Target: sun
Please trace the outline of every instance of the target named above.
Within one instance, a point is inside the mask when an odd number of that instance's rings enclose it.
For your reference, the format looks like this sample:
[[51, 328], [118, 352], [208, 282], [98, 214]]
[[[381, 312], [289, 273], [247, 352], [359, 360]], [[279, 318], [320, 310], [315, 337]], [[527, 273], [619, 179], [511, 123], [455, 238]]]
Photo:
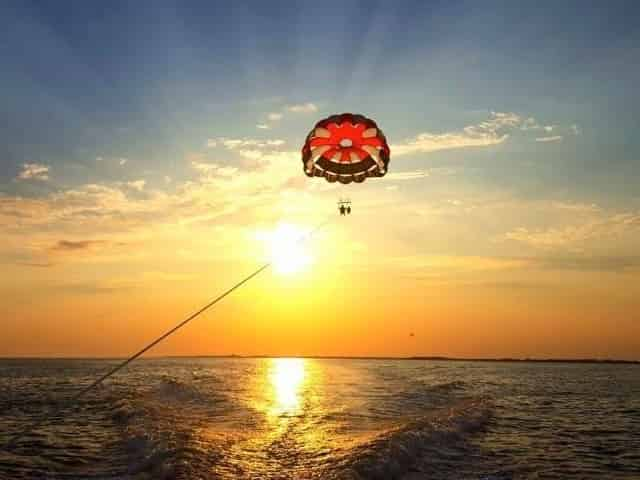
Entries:
[[312, 262], [312, 258], [305, 244], [305, 237], [308, 232], [304, 229], [295, 225], [282, 223], [278, 225], [275, 229], [263, 236], [266, 241], [270, 259], [274, 269], [277, 273], [285, 275], [291, 275], [302, 271], [308, 267]]

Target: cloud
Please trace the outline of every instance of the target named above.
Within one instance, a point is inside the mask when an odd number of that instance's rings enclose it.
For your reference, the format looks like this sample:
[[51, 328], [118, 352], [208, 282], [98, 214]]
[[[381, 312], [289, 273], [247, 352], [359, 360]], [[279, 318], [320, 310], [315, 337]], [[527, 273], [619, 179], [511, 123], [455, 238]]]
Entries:
[[535, 140], [539, 142], [552, 142], [561, 141], [564, 136], [561, 132], [566, 134], [578, 132], [577, 126], [573, 125], [570, 129], [564, 128], [557, 125], [542, 125], [533, 117], [524, 117], [514, 112], [491, 112], [488, 119], [475, 124], [468, 125], [460, 130], [440, 133], [424, 132], [398, 143], [391, 145], [392, 155], [398, 156], [422, 153], [426, 153], [443, 150], [500, 145], [515, 134], [524, 135], [530, 130], [529, 136], [538, 132], [549, 133], [553, 131], [556, 135], [537, 136]]
[[[640, 213], [629, 212], [619, 213], [607, 213], [591, 206], [582, 210], [575, 210], [571, 213], [579, 212], [584, 215], [572, 224], [545, 228], [537, 228], [519, 227], [504, 234], [504, 239], [516, 241], [538, 249], [581, 248], [590, 240], [598, 240], [607, 237], [617, 237], [640, 231]], [[559, 207], [566, 209], [566, 205]]]
[[22, 170], [19, 174], [17, 178], [19, 180], [34, 180], [45, 181], [49, 180], [49, 173], [50, 167], [46, 165], [42, 164], [34, 163], [26, 163], [22, 165]]
[[131, 188], [140, 192], [142, 192], [143, 191], [146, 184], [146, 181], [142, 179], [139, 180], [126, 182], [126, 185]]
[[231, 138], [221, 137], [215, 140], [217, 145], [221, 145], [225, 148], [231, 150], [237, 150], [247, 148], [261, 148], [259, 149], [279, 147], [285, 145], [285, 141], [281, 139], [269, 139], [263, 140], [248, 138]]
[[306, 102], [308, 103], [290, 105], [286, 107], [286, 110], [293, 113], [313, 113], [318, 111], [318, 107], [312, 102]]
[[484, 133], [479, 135], [468, 132], [462, 133], [452, 133], [438, 134], [422, 133], [411, 139], [407, 140], [403, 143], [391, 145], [392, 154], [396, 156], [408, 155], [418, 153], [427, 153], [440, 150], [455, 149], [471, 147], [482, 147], [486, 146], [497, 145], [505, 141], [508, 135], [498, 135], [494, 133]]
[[[300, 157], [299, 152], [295, 151], [285, 150], [286, 142], [281, 139], [258, 139], [245, 137], [241, 138], [235, 138], [222, 137], [215, 139], [210, 139], [210, 142], [215, 141], [216, 145], [239, 155], [244, 161], [241, 166], [246, 169], [253, 170], [260, 168], [264, 168], [269, 163], [278, 162], [282, 160], [291, 161]], [[200, 168], [207, 169], [206, 165]], [[194, 165], [194, 168], [199, 168]]]
[[236, 167], [224, 166], [214, 163], [208, 163], [196, 160], [192, 160], [191, 163], [192, 168], [199, 172], [202, 176], [206, 178], [219, 177], [227, 177], [232, 175], [237, 172], [238, 169]]
[[[536, 136], [535, 140], [538, 142], [553, 142], [562, 141], [567, 136], [571, 135], [576, 136], [581, 134], [581, 129], [577, 124], [573, 124], [567, 127], [567, 126], [552, 124], [545, 125], [540, 123], [532, 117], [529, 117], [521, 124], [520, 129], [523, 131], [533, 131], [533, 133], [541, 133], [545, 135]], [[553, 131], [554, 135], [550, 135]]]
[[[300, 168], [291, 168], [300, 162], [298, 151], [289, 151], [282, 139], [226, 138], [217, 140], [217, 148], [226, 150], [240, 159], [231, 165], [222, 158], [214, 163], [205, 151], [190, 155], [186, 159], [194, 175], [185, 180], [172, 179], [170, 186], [148, 184], [142, 180], [91, 183], [57, 189], [38, 197], [27, 197], [0, 193], [0, 229], [3, 233], [0, 243], [0, 258], [10, 259], [11, 263], [38, 264], [77, 262], [131, 262], [135, 264], [155, 255], [166, 255], [166, 245], [184, 242], [193, 248], [193, 258], [220, 259], [219, 251], [225, 250], [225, 260], [246, 255], [237, 246], [243, 242], [241, 232], [250, 224], [274, 220], [283, 214], [284, 208], [293, 213], [309, 208], [309, 202], [298, 202], [302, 191], [310, 187]], [[208, 241], [192, 243], [193, 232]], [[223, 227], [211, 238], [209, 229]], [[87, 231], [100, 240], [83, 238]], [[158, 238], [167, 239], [159, 243]]]
[[519, 227], [505, 234], [505, 239], [517, 241], [536, 248], [550, 248], [562, 246], [584, 240], [592, 235], [590, 233], [590, 228], [578, 227], [572, 227], [554, 228], [533, 230], [523, 227]]
[[602, 208], [594, 203], [584, 204], [586, 203], [575, 203], [559, 201], [551, 201], [551, 207], [558, 210], [563, 210], [571, 212], [580, 213], [593, 213], [602, 212]]
[[497, 145], [503, 143], [509, 136], [508, 131], [520, 125], [522, 121], [521, 117], [514, 113], [492, 112], [489, 119], [474, 125], [469, 125], [458, 131], [443, 133], [422, 133], [401, 143], [391, 145], [392, 152], [395, 156], [419, 153], [426, 153], [440, 150]]
[[527, 131], [531, 130], [536, 131], [540, 131], [551, 132], [555, 126], [551, 125], [544, 125], [539, 123], [536, 119], [532, 117], [527, 118], [522, 120], [519, 125], [520, 130]]
[[386, 181], [387, 180], [396, 181], [406, 180], [410, 180], [424, 178], [429, 176], [429, 172], [425, 170], [414, 170], [412, 171], [396, 172], [388, 174], [384, 177]]
[[62, 252], [79, 251], [86, 250], [98, 244], [105, 243], [101, 240], [87, 240], [75, 241], [65, 240], [61, 240], [51, 247], [51, 251]]
[[143, 195], [126, 183], [120, 182], [98, 184], [94, 183], [81, 185], [71, 188], [57, 190], [42, 198], [34, 198], [15, 196], [0, 196], [0, 228], [8, 233], [17, 234], [25, 233], [34, 234], [40, 233], [49, 239], [53, 232], [74, 232], [80, 235], [88, 229], [106, 231], [120, 230], [121, 226], [129, 229], [135, 222], [143, 224], [152, 216], [160, 218], [165, 214], [163, 209], [169, 206], [163, 203], [168, 194], [154, 190], [150, 191]]
[[[271, 112], [267, 114], [267, 120], [270, 122], [278, 122], [284, 118], [285, 114], [293, 113], [294, 114], [303, 114], [314, 113], [318, 111], [318, 107], [315, 103], [309, 102], [304, 103], [287, 105], [279, 111]], [[256, 128], [263, 130], [267, 130], [271, 128], [270, 124], [266, 122], [261, 122], [256, 125]]]
[[120, 158], [119, 161], [119, 165], [122, 166], [124, 166], [127, 162], [128, 164], [128, 159], [126, 158]]
[[564, 137], [560, 135], [554, 135], [556, 136], [538, 137], [534, 140], [537, 142], [557, 142], [562, 141]]

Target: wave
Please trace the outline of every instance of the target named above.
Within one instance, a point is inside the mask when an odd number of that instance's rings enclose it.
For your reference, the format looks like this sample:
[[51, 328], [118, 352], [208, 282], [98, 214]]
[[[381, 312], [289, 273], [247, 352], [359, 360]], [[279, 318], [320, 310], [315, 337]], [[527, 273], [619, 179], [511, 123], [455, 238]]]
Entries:
[[424, 471], [429, 468], [429, 463], [435, 464], [452, 449], [464, 444], [469, 435], [484, 428], [491, 417], [491, 404], [485, 400], [469, 400], [453, 407], [440, 410], [426, 417], [385, 432], [371, 440], [354, 448], [346, 462], [345, 476], [339, 478], [378, 480], [399, 478], [411, 471]]
[[150, 395], [154, 400], [165, 402], [205, 402], [209, 401], [210, 397], [201, 391], [196, 385], [173, 378], [165, 377], [160, 382], [151, 392]]
[[127, 471], [128, 475], [150, 474], [155, 479], [170, 479], [175, 478], [174, 468], [171, 462], [167, 462], [176, 455], [172, 449], [161, 443], [155, 441], [148, 436], [144, 435], [134, 435], [125, 440], [125, 446], [129, 459]]
[[[123, 425], [125, 434], [124, 443], [129, 458], [127, 472], [135, 478], [149, 476], [154, 479], [191, 478], [216, 469], [222, 471], [230, 465], [228, 446], [215, 445], [200, 437], [201, 425], [193, 414], [192, 407], [206, 401], [207, 394], [197, 386], [171, 378], [165, 378], [134, 403], [123, 399], [116, 406], [112, 417]], [[396, 427], [390, 428], [356, 443], [326, 459], [316, 458], [303, 469], [313, 478], [349, 480], [380, 480], [398, 479], [409, 472], [425, 472], [434, 467], [453, 449], [462, 448], [470, 435], [484, 428], [491, 416], [490, 402], [476, 399], [461, 402], [452, 407], [437, 409], [430, 414]], [[463, 382], [454, 381], [430, 386], [426, 391], [432, 394], [463, 390], [465, 386]], [[185, 417], [179, 413], [185, 406], [191, 414]], [[425, 458], [430, 460], [432, 464], [424, 464]], [[224, 473], [223, 478], [235, 478]]]
[[122, 427], [124, 447], [128, 457], [127, 474], [135, 479], [142, 478], [160, 479], [191, 478], [180, 473], [186, 464], [197, 464], [200, 458], [211, 457], [210, 453], [198, 447], [197, 432], [200, 427], [199, 421], [208, 412], [219, 403], [219, 399], [201, 386], [170, 377], [163, 377], [157, 384], [145, 391], [139, 392], [130, 399], [122, 399], [116, 403], [112, 416], [113, 420]]

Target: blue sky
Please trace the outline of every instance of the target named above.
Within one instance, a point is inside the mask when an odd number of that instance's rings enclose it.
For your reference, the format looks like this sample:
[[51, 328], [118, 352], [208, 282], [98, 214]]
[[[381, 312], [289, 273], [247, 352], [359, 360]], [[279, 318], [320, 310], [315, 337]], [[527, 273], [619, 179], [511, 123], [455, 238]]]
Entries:
[[[4, 2], [2, 7], [1, 152], [0, 178], [5, 191], [19, 188], [11, 182], [26, 161], [50, 165], [53, 172], [72, 162], [83, 165], [99, 156], [136, 159], [136, 168], [175, 171], [177, 159], [210, 137], [258, 135], [253, 126], [270, 111], [286, 103], [316, 102], [324, 113], [361, 110], [379, 120], [393, 141], [425, 131], [440, 132], [464, 127], [491, 110], [517, 112], [549, 124], [578, 125], [583, 135], [579, 140], [542, 153], [534, 149], [508, 153], [539, 164], [536, 173], [520, 172], [497, 155], [478, 173], [483, 181], [511, 182], [525, 191], [542, 187], [573, 190], [579, 195], [632, 196], [638, 173], [637, 115], [640, 99], [634, 88], [640, 81], [637, 16], [639, 8], [634, 2], [562, 2], [509, 3], [505, 2], [329, 2], [255, 2], [230, 5], [225, 2], [64, 2]], [[305, 124], [285, 124], [277, 134], [290, 142], [300, 141], [312, 121]], [[87, 180], [95, 173], [68, 171], [59, 181], [67, 184]]]

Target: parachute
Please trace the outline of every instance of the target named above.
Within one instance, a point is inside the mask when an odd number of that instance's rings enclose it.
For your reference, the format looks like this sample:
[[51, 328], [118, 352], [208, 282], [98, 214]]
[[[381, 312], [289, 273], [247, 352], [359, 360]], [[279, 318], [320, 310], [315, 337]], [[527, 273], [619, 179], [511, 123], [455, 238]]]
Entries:
[[331, 116], [319, 121], [308, 135], [302, 149], [302, 161], [305, 174], [310, 177], [323, 177], [330, 182], [338, 181], [345, 184], [353, 182], [361, 183], [368, 177], [380, 177], [385, 176], [390, 158], [390, 150], [385, 137], [374, 121], [362, 115], [346, 113]]

